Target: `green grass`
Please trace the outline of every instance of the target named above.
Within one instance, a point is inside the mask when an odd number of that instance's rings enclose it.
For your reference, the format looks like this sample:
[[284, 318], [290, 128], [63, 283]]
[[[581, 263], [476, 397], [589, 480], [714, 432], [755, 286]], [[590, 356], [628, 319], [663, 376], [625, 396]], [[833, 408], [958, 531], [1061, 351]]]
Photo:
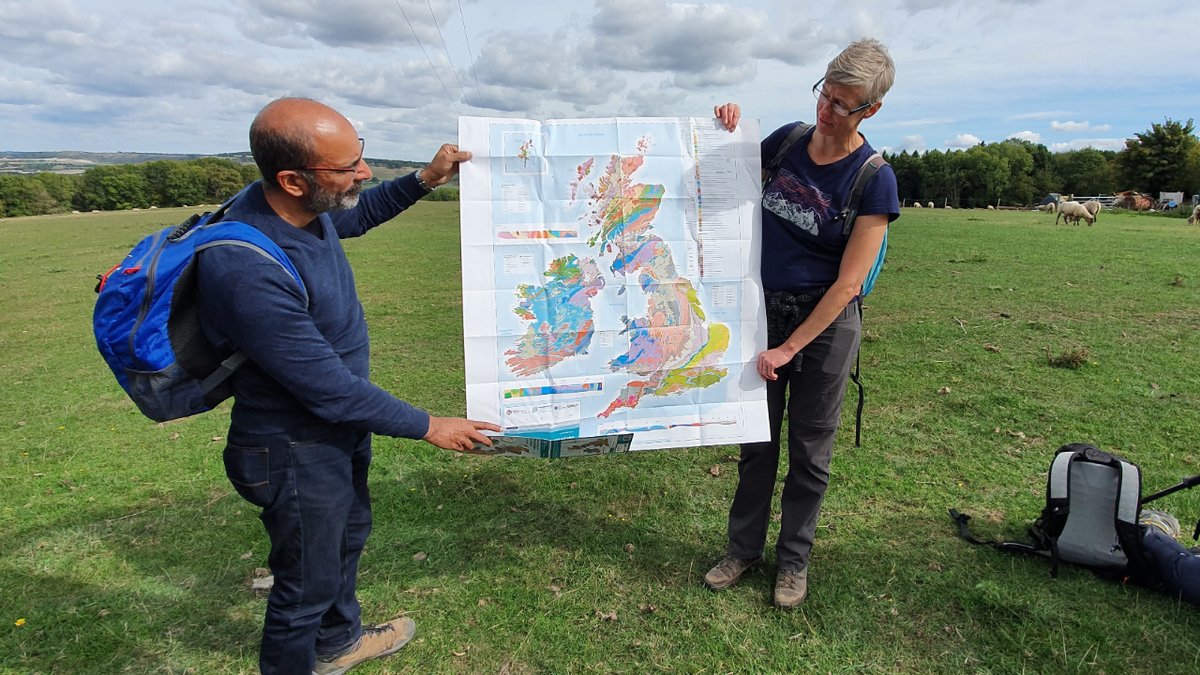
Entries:
[[[1049, 458], [1061, 444], [1086, 440], [1140, 464], [1146, 493], [1200, 472], [1195, 444], [1200, 435], [1200, 231], [1179, 221], [1105, 213], [1094, 227], [1055, 226], [1045, 214], [1005, 211], [907, 210], [893, 230], [887, 267], [867, 305], [863, 368], [868, 389], [863, 448], [853, 448], [852, 405], [848, 405], [812, 561], [810, 599], [795, 613], [770, 608], [770, 568], [717, 595], [703, 588], [699, 579], [723, 549], [727, 509], [736, 481], [736, 448], [717, 447], [550, 461], [460, 456], [411, 441], [377, 437], [372, 482], [376, 525], [361, 565], [360, 595], [368, 621], [408, 612], [418, 623], [418, 638], [399, 655], [355, 673], [697, 672], [1195, 672], [1200, 669], [1200, 612], [1152, 592], [1105, 582], [1076, 567], [1050, 579], [1048, 564], [957, 540], [945, 509], [953, 506], [973, 515], [976, 534], [1017, 538], [1040, 510]], [[0, 673], [255, 672], [264, 596], [249, 587], [268, 550], [255, 510], [231, 491], [220, 463], [229, 407], [163, 426], [148, 421], [126, 400], [95, 350], [90, 331], [94, 276], [118, 261], [141, 234], [186, 216], [180, 209], [1, 220], [0, 406]], [[420, 204], [392, 224], [348, 245], [372, 332], [374, 380], [386, 388], [442, 416], [464, 413], [456, 203]], [[1189, 527], [1200, 513], [1200, 489], [1168, 496], [1161, 503]], [[1074, 354], [1075, 369], [1050, 365]]]

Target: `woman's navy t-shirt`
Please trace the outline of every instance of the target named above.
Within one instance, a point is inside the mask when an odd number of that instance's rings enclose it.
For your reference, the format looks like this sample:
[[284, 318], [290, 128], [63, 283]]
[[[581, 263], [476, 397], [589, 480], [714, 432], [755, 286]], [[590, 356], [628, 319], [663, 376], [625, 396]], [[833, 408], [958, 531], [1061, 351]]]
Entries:
[[[858, 149], [832, 164], [816, 165], [809, 156], [806, 149], [811, 136], [811, 131], [795, 143], [764, 192], [762, 200], [762, 279], [765, 289], [797, 293], [828, 288], [836, 280], [847, 240], [837, 216], [844, 204], [859, 168], [876, 151], [865, 141]], [[863, 192], [858, 215], [888, 214], [889, 223], [900, 216], [895, 174], [889, 165], [884, 165], [868, 183]], [[779, 128], [761, 142], [762, 157], [774, 157], [785, 137], [798, 122]]]

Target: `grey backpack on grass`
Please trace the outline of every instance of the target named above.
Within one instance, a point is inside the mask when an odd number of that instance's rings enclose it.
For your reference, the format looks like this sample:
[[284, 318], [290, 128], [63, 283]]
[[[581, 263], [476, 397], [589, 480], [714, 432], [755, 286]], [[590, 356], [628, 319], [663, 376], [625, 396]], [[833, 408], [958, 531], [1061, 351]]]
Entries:
[[[1030, 529], [1033, 544], [1017, 542], [990, 542], [997, 548], [1046, 556], [1052, 560], [1051, 574], [1056, 577], [1059, 561], [1088, 567], [1100, 575], [1114, 579], [1153, 583], [1153, 573], [1145, 558], [1138, 521], [1142, 501], [1140, 469], [1132, 463], [1083, 442], [1062, 446], [1056, 453], [1048, 472], [1045, 508]], [[970, 517], [950, 508], [951, 518], [958, 524], [960, 536], [973, 543], [985, 543], [972, 536], [967, 525]]]

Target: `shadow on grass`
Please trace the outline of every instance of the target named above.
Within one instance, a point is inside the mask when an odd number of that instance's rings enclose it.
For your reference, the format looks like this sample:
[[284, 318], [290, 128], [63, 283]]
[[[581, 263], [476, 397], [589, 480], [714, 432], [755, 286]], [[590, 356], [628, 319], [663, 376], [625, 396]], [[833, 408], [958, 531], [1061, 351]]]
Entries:
[[[727, 496], [737, 478], [730, 463], [718, 479], [707, 471], [726, 452], [718, 450], [559, 462], [453, 459], [427, 452], [380, 457], [371, 479], [376, 525], [363, 559], [360, 591], [367, 621], [392, 610], [415, 611], [424, 642], [388, 668], [416, 672], [493, 672], [505, 662], [535, 670], [584, 671], [593, 666], [793, 672], [817, 665], [905, 671], [936, 663], [983, 664], [1000, 671], [1078, 667], [1061, 653], [1067, 616], [1074, 646], [1096, 646], [1087, 663], [1112, 671], [1179, 669], [1197, 650], [1188, 611], [1148, 592], [1109, 585], [1078, 569], [1051, 580], [1043, 560], [1006, 555], [959, 541], [944, 513], [891, 501], [877, 509], [823, 517], [814, 550], [809, 600], [796, 612], [779, 612], [768, 606], [774, 577], [771, 557], [735, 588], [713, 595], [700, 585], [700, 577], [723, 547]], [[26, 617], [26, 625], [0, 634], [4, 666], [18, 672], [253, 672], [265, 598], [248, 587], [254, 568], [265, 564], [266, 538], [253, 507], [231, 494], [221, 498], [163, 499], [121, 508], [85, 508], [60, 519], [0, 534], [8, 622]], [[1139, 634], [1131, 627], [1151, 621], [1169, 646], [1138, 655]], [[746, 652], [748, 635], [757, 644], [786, 644], [788, 648]], [[224, 489], [224, 478], [216, 476], [204, 487]]]
[[173, 670], [198, 662], [212, 665], [214, 660], [234, 669], [256, 646], [263, 608], [260, 596], [248, 587], [253, 565], [241, 559], [248, 546], [245, 529], [229, 518], [229, 506], [213, 510], [203, 501], [176, 501], [118, 509], [81, 509], [59, 520], [5, 533], [0, 539], [3, 585], [11, 590], [4, 605], [27, 620], [23, 627], [0, 636], [0, 651], [10, 655], [7, 665], [23, 672], [104, 672]]
[[[0, 534], [0, 562], [10, 623], [24, 617], [25, 625], [0, 635], [6, 665], [22, 671], [104, 672], [199, 669], [195, 672], [254, 670], [266, 594], [249, 588], [256, 567], [266, 566], [267, 538], [257, 518], [257, 509], [231, 493], [217, 499], [167, 497], [125, 507], [83, 508], [62, 517]], [[676, 538], [678, 509], [692, 498], [692, 491], [653, 495], [673, 469], [660, 463], [644, 472], [636, 464], [572, 466], [500, 461], [440, 460], [396, 468], [376, 461], [371, 480], [375, 525], [364, 556], [359, 583], [390, 599], [434, 585], [460, 584], [495, 595], [512, 583], [517, 593], [545, 591], [546, 587], [603, 584], [606, 579], [588, 577], [596, 569], [618, 569], [620, 576], [672, 586], [680, 584], [680, 570], [701, 557], [707, 564], [717, 547]], [[723, 542], [723, 528], [696, 533], [705, 541]], [[230, 491], [220, 475], [208, 485], [222, 493]], [[614, 469], [629, 473], [614, 481], [608, 473]]]
[[[632, 457], [603, 464], [604, 458], [584, 458], [572, 466], [529, 460], [496, 459], [469, 466], [450, 464], [420, 466], [391, 479], [373, 480], [374, 530], [368, 547], [375, 556], [387, 547], [391, 556], [420, 575], [429, 570], [440, 576], [492, 573], [536, 565], [544, 566], [548, 579], [572, 563], [621, 566], [629, 575], [664, 583], [676, 584], [676, 566], [698, 560], [708, 563], [723, 552], [725, 507], [696, 502], [696, 492], [672, 475], [680, 469], [680, 462], [655, 462], [653, 457]], [[681, 533], [678, 518], [698, 509], [706, 523], [715, 516], [722, 526]], [[425, 553], [424, 564], [407, 565], [417, 553]], [[679, 490], [663, 490], [674, 481]]]

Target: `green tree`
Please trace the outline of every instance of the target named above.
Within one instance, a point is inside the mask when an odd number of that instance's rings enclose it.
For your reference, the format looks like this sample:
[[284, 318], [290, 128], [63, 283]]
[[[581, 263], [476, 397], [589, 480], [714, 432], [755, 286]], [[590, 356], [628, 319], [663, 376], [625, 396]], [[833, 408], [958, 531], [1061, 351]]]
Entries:
[[1197, 144], [1189, 150], [1184, 179], [1185, 189], [1189, 195], [1193, 195], [1200, 194], [1200, 144]]
[[143, 171], [153, 196], [152, 200], [155, 205], [168, 207], [198, 204], [206, 201], [207, 177], [203, 168], [192, 162], [187, 162], [163, 160], [148, 162], [142, 165]]
[[1043, 145], [1034, 143], [1029, 149], [1033, 163], [1031, 171], [1031, 181], [1033, 188], [1033, 195], [1029, 203], [1039, 203], [1044, 196], [1051, 192], [1059, 192], [1061, 180], [1056, 171], [1056, 165], [1055, 154]]
[[81, 186], [81, 175], [75, 174], [65, 174], [42, 172], [35, 176], [36, 180], [42, 184], [55, 203], [50, 212], [64, 212], [73, 209]]
[[238, 167], [241, 174], [241, 182], [243, 185], [251, 183], [260, 179], [261, 178], [261, 174], [257, 166], [253, 164], [239, 164]]
[[239, 164], [227, 159], [211, 157], [207, 157], [194, 160], [194, 164], [201, 169], [205, 182], [204, 194], [206, 203], [216, 203], [221, 202], [235, 195], [245, 184], [242, 171]]
[[1162, 124], [1156, 123], [1146, 132], [1136, 134], [1135, 138], [1126, 140], [1126, 146], [1117, 156], [1121, 176], [1127, 185], [1155, 197], [1162, 191], [1175, 191], [1188, 189], [1186, 184], [1190, 152], [1200, 143], [1194, 134], [1194, 123], [1192, 119], [1182, 123], [1166, 118]]
[[444, 186], [436, 189], [423, 198], [427, 201], [459, 201], [460, 191], [458, 187], [448, 186]]
[[133, 208], [144, 208], [150, 205], [151, 188], [140, 166], [132, 165], [107, 165], [91, 168], [84, 173], [80, 194], [81, 207], [86, 210], [96, 209], [103, 210], [119, 210]]
[[962, 177], [957, 186], [959, 193], [955, 205], [967, 207], [981, 207], [995, 202], [1001, 192], [1007, 185], [1009, 170], [1007, 158], [999, 155], [991, 146], [980, 144], [963, 151], [954, 153], [954, 162], [958, 168], [958, 175]]
[[1043, 152], [1049, 155], [1048, 151], [1042, 146], [1020, 139], [1008, 139], [1000, 143], [989, 146], [991, 151], [1006, 160], [1008, 167], [1008, 177], [998, 196], [998, 200], [1003, 204], [1011, 206], [1032, 204], [1039, 198], [1039, 189], [1034, 180], [1035, 158]]
[[1062, 178], [1058, 192], [1083, 196], [1092, 196], [1116, 191], [1116, 154], [1110, 151], [1103, 151], [1091, 148], [1082, 149], [1060, 153], [1056, 158], [1057, 173]]
[[942, 152], [937, 149], [923, 153], [921, 163], [921, 190], [923, 195], [939, 207], [944, 205], [959, 206], [961, 169], [960, 152]]
[[920, 184], [921, 180], [920, 169], [920, 157], [917, 153], [909, 154], [906, 150], [897, 155], [886, 155], [885, 158], [892, 167], [897, 179], [897, 190], [902, 203], [909, 203], [921, 199]]
[[23, 175], [10, 175], [0, 174], [0, 217], [7, 217], [37, 215], [52, 212], [56, 204], [54, 199], [41, 182], [31, 176]]

